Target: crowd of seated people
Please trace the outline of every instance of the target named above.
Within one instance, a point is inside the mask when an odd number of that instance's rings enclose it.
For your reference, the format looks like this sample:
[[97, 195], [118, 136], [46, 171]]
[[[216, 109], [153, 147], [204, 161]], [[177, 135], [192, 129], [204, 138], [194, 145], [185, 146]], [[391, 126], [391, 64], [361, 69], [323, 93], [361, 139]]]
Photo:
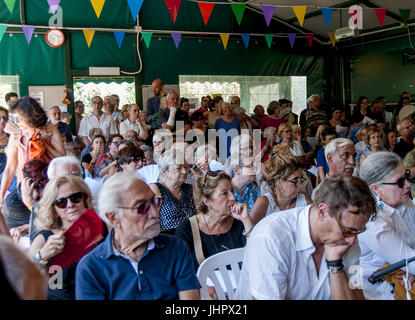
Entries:
[[[74, 116], [61, 112], [57, 105], [45, 109], [33, 98], [7, 94], [8, 108], [0, 107], [0, 194], [0, 233], [12, 240], [0, 242], [0, 272], [8, 269], [1, 252], [9, 248], [11, 241], [28, 257], [27, 268], [38, 288], [33, 294], [24, 294], [7, 275], [3, 277], [16, 298], [73, 299], [199, 299], [200, 284], [196, 276], [199, 265], [208, 257], [227, 250], [244, 247], [246, 251], [236, 292], [239, 299], [399, 299], [398, 286], [409, 292], [415, 280], [413, 267], [404, 268], [375, 286], [368, 282], [369, 275], [385, 266], [415, 255], [415, 212], [412, 200], [415, 195], [415, 115], [408, 112], [412, 97], [404, 91], [397, 106], [387, 105], [384, 97], [369, 98], [361, 95], [352, 109], [339, 106], [320, 106], [320, 95], [312, 94], [300, 114], [294, 114], [292, 101], [284, 99], [270, 101], [267, 105], [242, 106], [240, 97], [203, 96], [196, 108], [191, 108], [188, 98], [164, 89], [163, 81], [157, 78], [152, 84], [154, 97], [148, 99], [144, 112], [138, 104], [128, 104], [119, 109], [119, 96], [95, 96], [88, 102], [75, 101]], [[361, 268], [362, 280], [353, 287], [349, 283], [355, 266]], [[92, 106], [92, 114], [84, 115], [84, 103]], [[31, 268], [44, 270], [44, 280]], [[210, 297], [217, 298], [214, 288], [209, 284]]]

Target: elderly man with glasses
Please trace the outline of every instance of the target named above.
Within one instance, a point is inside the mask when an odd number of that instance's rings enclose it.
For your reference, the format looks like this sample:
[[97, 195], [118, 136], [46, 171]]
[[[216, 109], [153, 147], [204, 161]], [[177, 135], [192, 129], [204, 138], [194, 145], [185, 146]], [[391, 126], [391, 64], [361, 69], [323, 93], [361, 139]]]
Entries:
[[149, 136], [145, 126], [141, 120], [139, 116], [139, 112], [140, 112], [139, 108], [137, 104], [132, 104], [127, 108], [128, 114], [128, 118], [122, 122], [121, 121], [120, 128], [120, 134], [125, 138], [123, 139], [127, 139], [126, 134], [131, 130], [135, 131], [140, 139], [140, 140], [144, 140], [148, 139]]
[[119, 172], [107, 180], [100, 194], [99, 201], [99, 213], [102, 219], [113, 226], [105, 241], [94, 249], [79, 262], [76, 272], [76, 299], [83, 300], [150, 300], [199, 299], [199, 291], [200, 285], [196, 277], [191, 255], [189, 249], [183, 241], [170, 235], [160, 234], [159, 210], [162, 202], [139, 177], [125, 172]]
[[92, 98], [91, 103], [93, 110], [91, 114], [86, 116], [81, 120], [78, 134], [86, 146], [90, 146], [91, 142], [88, 137], [89, 131], [93, 128], [100, 128], [104, 136], [107, 140], [111, 134], [115, 134], [118, 133], [115, 123], [111, 116], [107, 114], [102, 111], [103, 107], [103, 101], [101, 97], [97, 96]]
[[346, 300], [363, 299], [360, 278], [355, 276], [359, 266], [360, 249], [357, 240], [357, 235], [365, 231], [366, 224], [376, 211], [376, 202], [366, 183], [357, 177], [338, 177], [329, 177], [323, 182], [317, 193], [313, 204], [305, 207], [295, 208], [270, 215], [261, 220], [253, 229], [246, 247], [242, 270], [236, 294], [236, 299], [286, 300]]

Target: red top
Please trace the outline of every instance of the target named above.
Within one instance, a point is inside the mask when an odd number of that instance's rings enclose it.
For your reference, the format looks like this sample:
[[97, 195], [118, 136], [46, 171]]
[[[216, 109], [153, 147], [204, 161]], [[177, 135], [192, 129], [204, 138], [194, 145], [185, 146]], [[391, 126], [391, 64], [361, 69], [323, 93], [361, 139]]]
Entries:
[[260, 124], [260, 128], [262, 131], [266, 128], [271, 127], [275, 127], [278, 131], [278, 128], [281, 124], [286, 122], [287, 120], [282, 118], [280, 119], [274, 119], [269, 116], [266, 116], [262, 118]]

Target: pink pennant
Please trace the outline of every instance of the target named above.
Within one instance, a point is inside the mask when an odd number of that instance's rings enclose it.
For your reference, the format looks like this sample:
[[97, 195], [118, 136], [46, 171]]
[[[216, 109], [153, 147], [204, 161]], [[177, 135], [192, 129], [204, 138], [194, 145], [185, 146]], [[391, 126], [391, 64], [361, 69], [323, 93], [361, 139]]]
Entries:
[[376, 8], [374, 9], [380, 24], [383, 29], [383, 26], [387, 10], [386, 8]]
[[47, 0], [48, 3], [53, 14], [55, 14], [57, 9], [59, 5], [61, 0]]

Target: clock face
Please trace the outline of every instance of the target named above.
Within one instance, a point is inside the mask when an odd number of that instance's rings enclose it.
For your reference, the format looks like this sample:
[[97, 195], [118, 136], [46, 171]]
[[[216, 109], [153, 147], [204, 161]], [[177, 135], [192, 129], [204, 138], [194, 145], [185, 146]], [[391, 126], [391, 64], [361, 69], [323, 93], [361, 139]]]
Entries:
[[49, 30], [48, 30], [45, 36], [46, 41], [49, 46], [54, 47], [59, 47], [62, 45], [63, 45], [65, 39], [64, 35], [61, 30], [55, 29], [51, 29]]

